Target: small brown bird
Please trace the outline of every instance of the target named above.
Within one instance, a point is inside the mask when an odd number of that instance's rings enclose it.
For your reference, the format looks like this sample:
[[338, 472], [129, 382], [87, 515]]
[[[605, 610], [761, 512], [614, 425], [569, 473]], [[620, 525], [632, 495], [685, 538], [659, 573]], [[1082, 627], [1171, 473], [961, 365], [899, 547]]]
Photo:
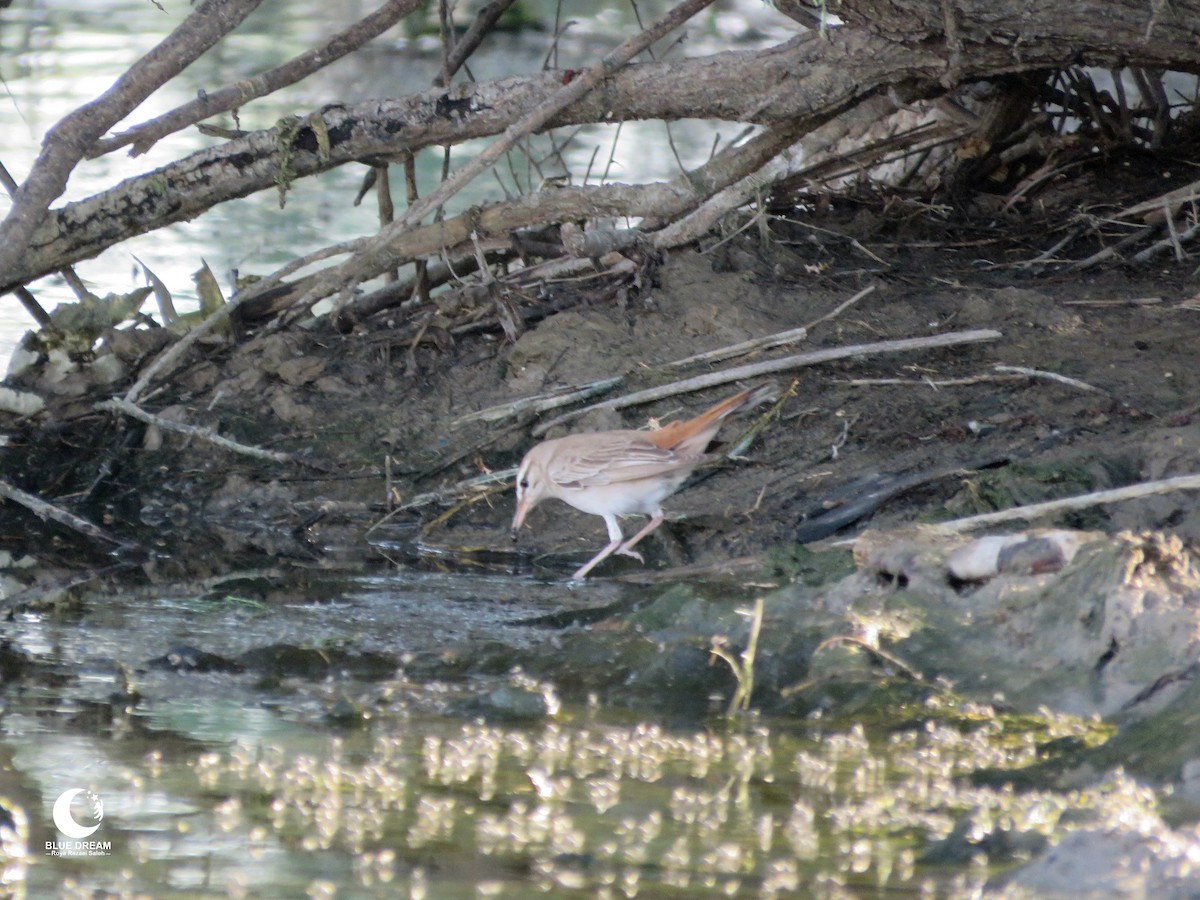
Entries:
[[[643, 561], [642, 555], [631, 548], [663, 522], [662, 500], [676, 492], [695, 468], [711, 458], [704, 452], [727, 416], [777, 395], [777, 386], [768, 382], [733, 395], [690, 420], [674, 422], [656, 431], [620, 430], [574, 434], [541, 443], [529, 451], [520, 464], [516, 480], [517, 504], [512, 526], [514, 538], [531, 510], [544, 499], [557, 498], [584, 512], [604, 517], [610, 542], [572, 575], [572, 580], [581, 580], [600, 562], [615, 552]], [[617, 519], [634, 514], [650, 516], [649, 523], [626, 541]]]

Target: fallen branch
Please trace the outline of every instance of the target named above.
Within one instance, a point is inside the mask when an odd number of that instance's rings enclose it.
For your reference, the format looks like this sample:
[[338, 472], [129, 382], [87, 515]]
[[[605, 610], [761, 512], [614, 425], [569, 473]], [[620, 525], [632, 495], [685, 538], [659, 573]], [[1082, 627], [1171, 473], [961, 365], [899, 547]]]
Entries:
[[81, 516], [48, 502], [5, 481], [0, 479], [0, 497], [17, 503], [25, 508], [44, 521], [51, 520], [89, 538], [101, 540], [125, 549], [133, 549], [141, 547], [136, 542], [114, 535]]
[[284, 452], [266, 450], [241, 443], [225, 437], [208, 428], [174, 421], [148, 412], [130, 401], [116, 397], [96, 403], [93, 408], [103, 411], [116, 411], [160, 428], [200, 439], [232, 452], [256, 458], [285, 463], [295, 462], [294, 456]]
[[1169, 217], [1165, 220], [1168, 228], [1168, 236], [1160, 240], [1139, 252], [1132, 257], [1132, 262], [1138, 266], [1146, 263], [1170, 249], [1174, 250], [1176, 261], [1181, 262], [1186, 258], [1186, 254], [1183, 250], [1182, 244], [1192, 240], [1200, 230], [1200, 222], [1193, 224], [1182, 232], [1177, 230], [1174, 218]]
[[[690, 243], [711, 232], [723, 216], [747, 204], [754, 197], [764, 195], [768, 189], [786, 175], [786, 168], [782, 163], [770, 164], [773, 159], [798, 142], [814, 125], [808, 120], [796, 120], [760, 133], [742, 145], [728, 148], [696, 172], [683, 174], [694, 194], [702, 201], [687, 215], [672, 221], [660, 214], [649, 217], [642, 227], [653, 228], [669, 223], [651, 235], [651, 242], [659, 249], [668, 249]], [[722, 161], [721, 167], [737, 172], [736, 179], [728, 178], [725, 186], [696, 177], [707, 169], [717, 169], [714, 164], [723, 157], [730, 159], [734, 166]]]
[[997, 511], [958, 519], [927, 526], [938, 532], [957, 533], [983, 526], [1018, 520], [1030, 520], [1055, 514], [1183, 490], [1200, 490], [1200, 474], [1193, 474], [1142, 483]]
[[1195, 181], [1131, 206], [1112, 214], [1112, 218], [1120, 219], [1127, 218], [1139, 218], [1143, 223], [1150, 224], [1172, 215], [1188, 202], [1195, 202], [1200, 193], [1200, 181]]
[[879, 378], [849, 379], [837, 383], [851, 387], [880, 386], [900, 386], [927, 387], [937, 390], [943, 387], [958, 386], [967, 386], [980, 383], [1016, 381], [1025, 380], [1027, 376], [1023, 375], [1011, 374], [1013, 375], [982, 375], [945, 379], [923, 378], [919, 379], [891, 378]]
[[[398, 237], [387, 249], [387, 259], [392, 266], [444, 253], [449, 257], [471, 256], [473, 241], [503, 236], [506, 243], [510, 234], [531, 226], [599, 217], [635, 217], [647, 220], [673, 220], [704, 203], [711, 193], [745, 178], [794, 142], [797, 128], [789, 127], [766, 130], [746, 143], [723, 150], [705, 164], [666, 183], [643, 185], [610, 184], [599, 186], [567, 186], [544, 189], [519, 198], [478, 208], [433, 224], [417, 227]], [[666, 249], [692, 240], [691, 229], [664, 229], [651, 235], [656, 247]], [[552, 260], [550, 264], [594, 268], [590, 260]], [[252, 295], [278, 280], [278, 273], [248, 289]], [[359, 298], [346, 304], [346, 311], [362, 315]], [[373, 265], [358, 274], [364, 280], [378, 274]], [[299, 303], [301, 308], [313, 294], [309, 289]], [[540, 277], [550, 277], [548, 269], [539, 271]], [[366, 241], [360, 243], [359, 250], [365, 252]]]
[[660, 367], [665, 369], [685, 367], [698, 363], [717, 362], [757, 350], [771, 349], [805, 340], [808, 334], [808, 327], [802, 326], [762, 337], [748, 340], [667, 363]]
[[812, 328], [821, 323], [837, 316], [847, 308], [874, 291], [876, 286], [872, 285], [860, 291], [828, 313], [803, 326], [752, 339], [664, 364], [661, 368], [674, 368], [683, 367], [703, 362], [717, 362], [757, 350], [771, 349], [804, 340]]
[[1079, 380], [1051, 372], [1024, 367], [997, 364], [993, 367], [997, 372], [1017, 374], [1033, 378], [1055, 381], [1084, 391], [1100, 393], [1108, 393], [1101, 389]]
[[620, 409], [706, 388], [840, 359], [922, 349], [932, 349], [1000, 339], [1003, 335], [998, 331], [985, 329], [950, 333], [922, 338], [914, 338], [830, 348], [705, 374], [636, 392], [566, 413], [539, 425], [533, 431], [533, 436], [541, 436], [552, 428], [597, 409]]
[[461, 416], [450, 424], [452, 428], [474, 421], [492, 422], [528, 411], [540, 413], [600, 394], [619, 384], [625, 379], [621, 375], [577, 385], [570, 386], [535, 396], [519, 398], [510, 402], [493, 406]]

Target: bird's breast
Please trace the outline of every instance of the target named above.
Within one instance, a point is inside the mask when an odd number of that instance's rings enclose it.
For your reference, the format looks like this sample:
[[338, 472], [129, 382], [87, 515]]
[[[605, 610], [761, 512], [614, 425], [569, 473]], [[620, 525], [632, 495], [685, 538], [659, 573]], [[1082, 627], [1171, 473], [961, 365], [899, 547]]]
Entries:
[[584, 512], [599, 515], [653, 515], [657, 513], [663, 500], [677, 491], [689, 474], [691, 470], [673, 472], [645, 478], [602, 485], [579, 487], [560, 486], [556, 495], [572, 506]]

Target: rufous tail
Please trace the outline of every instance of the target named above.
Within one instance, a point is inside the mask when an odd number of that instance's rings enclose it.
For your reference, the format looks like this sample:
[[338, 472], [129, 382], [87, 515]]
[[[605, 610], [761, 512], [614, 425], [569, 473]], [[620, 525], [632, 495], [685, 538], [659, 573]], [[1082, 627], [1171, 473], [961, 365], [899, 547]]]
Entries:
[[660, 448], [674, 450], [691, 455], [698, 455], [703, 453], [720, 428], [725, 418], [741, 410], [778, 395], [778, 387], [774, 383], [768, 382], [742, 391], [720, 402], [692, 419], [672, 422], [657, 430], [645, 433], [648, 440]]

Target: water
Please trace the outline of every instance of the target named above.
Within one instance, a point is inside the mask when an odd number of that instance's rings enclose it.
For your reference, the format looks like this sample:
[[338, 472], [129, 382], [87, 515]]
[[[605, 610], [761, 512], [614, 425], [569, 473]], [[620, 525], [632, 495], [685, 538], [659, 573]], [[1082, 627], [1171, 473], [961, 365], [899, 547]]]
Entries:
[[[622, 698], [621, 644], [646, 644], [634, 630], [582, 629], [529, 623], [572, 602], [560, 585], [482, 576], [249, 572], [207, 591], [177, 584], [85, 592], [68, 608], [19, 615], [5, 630], [9, 652], [36, 654], [36, 662], [5, 695], [0, 725], [0, 806], [23, 813], [25, 833], [0, 868], [27, 896], [87, 896], [374, 897], [680, 896], [701, 897], [853, 896], [883, 892], [955, 897], [977, 893], [988, 880], [1073, 830], [1104, 821], [1146, 828], [1158, 822], [1155, 796], [1117, 770], [1081, 791], [1004, 784], [1036, 765], [1052, 766], [1082, 745], [1103, 742], [1113, 729], [1068, 715], [1012, 716], [938, 692], [925, 698], [896, 696], [866, 717], [724, 715], [724, 701], [681, 712], [698, 687], [677, 681], [636, 706]], [[163, 663], [161, 653], [184, 642], [214, 655], [206, 665], [176, 668]], [[91, 828], [86, 855], [51, 856], [78, 850], [53, 826]], [[569, 670], [585, 671], [602, 657], [609, 663], [585, 688], [567, 686]], [[735, 678], [721, 666], [703, 673], [727, 695]], [[369, 650], [392, 662], [372, 673], [359, 664]], [[549, 658], [565, 687], [532, 673]], [[678, 608], [668, 595], [642, 590], [642, 602]], [[68, 799], [69, 820], [54, 812], [57, 799], [74, 790], [90, 792]]]
[[[134, 258], [142, 260], [170, 287], [182, 312], [196, 307], [192, 276], [206, 260], [228, 293], [231, 272], [265, 274], [319, 247], [375, 232], [378, 216], [370, 198], [357, 209], [351, 202], [367, 169], [351, 165], [294, 184], [282, 211], [274, 190], [222, 205], [196, 219], [128, 240], [94, 259], [78, 263], [75, 269], [95, 294], [123, 293], [145, 283]], [[0, 70], [6, 93], [0, 100], [0, 159], [18, 182], [25, 179], [47, 130], [65, 114], [92, 99], [173, 28], [192, 8], [183, 2], [148, 3], [143, 0], [99, 0], [74, 11], [51, 4], [18, 4], [4, 10], [0, 38]], [[281, 63], [375, 7], [366, 2], [313, 3], [265, 4], [233, 35], [153, 95], [117, 131], [155, 117], [207, 91]], [[402, 23], [360, 52], [337, 62], [310, 80], [253, 103], [239, 112], [242, 129], [271, 128], [283, 116], [306, 113], [330, 102], [354, 103], [375, 96], [397, 96], [427, 88], [440, 66], [436, 38], [409, 35]], [[622, 181], [667, 179], [679, 172], [660, 123], [626, 123], [617, 142], [615, 127], [586, 128], [565, 148], [564, 160], [577, 177], [596, 153], [603, 166], [612, 154], [611, 178]], [[147, 154], [131, 159], [124, 150], [79, 164], [59, 204], [80, 199], [215, 143], [192, 128], [163, 139]], [[691, 39], [671, 52], [697, 54], [728, 48], [733, 38], [745, 47], [770, 44], [789, 35], [787, 21], [754, 0], [744, 0], [731, 9], [710, 13], [690, 30]], [[596, 12], [593, 3], [565, 3], [560, 20], [572, 22], [553, 55], [561, 67], [584, 66], [628, 35], [632, 9], [624, 5]], [[538, 70], [553, 48], [549, 31], [494, 35], [468, 63], [479, 80]], [[675, 144], [687, 166], [705, 159], [717, 132], [733, 138], [739, 127], [686, 121], [672, 126]], [[0, 367], [32, 320], [10, 295], [0, 306]], [[30, 286], [45, 309], [76, 299], [60, 276], [49, 276]], [[451, 209], [503, 196], [495, 179], [486, 176], [457, 198]], [[440, 151], [418, 154], [418, 180], [422, 193], [436, 184], [441, 164]], [[452, 165], [458, 165], [484, 144], [458, 147]], [[391, 180], [398, 207], [402, 207], [403, 177], [398, 171]], [[641, 15], [649, 19], [668, 4], [641, 3]], [[538, 6], [543, 21], [553, 27], [554, 3]], [[499, 176], [512, 187], [509, 166], [501, 163]], [[523, 178], [528, 165], [519, 158], [514, 167]], [[0, 196], [0, 215], [6, 215], [11, 203]], [[216, 120], [232, 128], [230, 115]], [[748, 31], [747, 16], [759, 30]]]

